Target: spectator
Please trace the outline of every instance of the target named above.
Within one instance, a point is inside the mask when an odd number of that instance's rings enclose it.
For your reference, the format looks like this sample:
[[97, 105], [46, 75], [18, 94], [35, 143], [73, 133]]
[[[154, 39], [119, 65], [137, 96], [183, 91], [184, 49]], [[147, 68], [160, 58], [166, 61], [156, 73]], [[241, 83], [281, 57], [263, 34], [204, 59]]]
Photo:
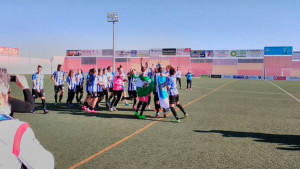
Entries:
[[[6, 69], [1, 69], [0, 72], [0, 151], [0, 167], [9, 169], [18, 168], [16, 169], [23, 168], [48, 169], [54, 169], [54, 159], [52, 154], [43, 148], [43, 147], [35, 137], [33, 132], [28, 123], [26, 123], [16, 120], [9, 116], [10, 112], [11, 112], [10, 108], [8, 95], [9, 87], [9, 81], [10, 77], [7, 73]], [[17, 84], [23, 84], [23, 88], [28, 86], [26, 86], [22, 83], [24, 79], [20, 75], [21, 79], [17, 77]]]

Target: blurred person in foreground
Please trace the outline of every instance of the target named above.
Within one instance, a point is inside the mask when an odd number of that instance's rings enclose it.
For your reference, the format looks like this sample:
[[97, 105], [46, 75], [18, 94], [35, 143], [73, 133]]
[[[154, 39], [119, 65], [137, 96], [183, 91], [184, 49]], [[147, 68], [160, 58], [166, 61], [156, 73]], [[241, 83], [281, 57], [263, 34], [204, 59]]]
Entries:
[[0, 169], [18, 169], [22, 168], [43, 169], [54, 169], [54, 159], [52, 154], [43, 148], [35, 137], [33, 132], [28, 123], [22, 122], [13, 118], [9, 116], [11, 109], [9, 103], [9, 85], [10, 77], [7, 73], [6, 69], [0, 69], [0, 151]]
[[[16, 75], [14, 81], [18, 87], [20, 87], [23, 91], [24, 97], [24, 101], [14, 98], [11, 94], [11, 89], [9, 89], [8, 94], [8, 101], [11, 106], [10, 115], [12, 118], [14, 112], [25, 113], [29, 113], [33, 110], [34, 106], [34, 101], [31, 94], [26, 78], [22, 75]], [[7, 69], [5, 68], [0, 68], [0, 72], [6, 73], [7, 75]], [[8, 80], [11, 81], [11, 79]]]

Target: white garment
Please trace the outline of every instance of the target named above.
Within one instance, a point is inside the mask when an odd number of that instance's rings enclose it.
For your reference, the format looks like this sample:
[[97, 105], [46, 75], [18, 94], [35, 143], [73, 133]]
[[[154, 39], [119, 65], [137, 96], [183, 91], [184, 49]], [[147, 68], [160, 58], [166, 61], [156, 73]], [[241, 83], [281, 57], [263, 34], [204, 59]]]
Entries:
[[18, 128], [25, 123], [18, 120], [12, 120], [0, 121], [0, 169], [21, 169], [22, 162], [28, 169], [54, 169], [54, 158], [52, 154], [46, 150], [44, 148], [35, 137], [35, 136], [31, 128], [28, 128], [23, 135], [20, 145], [20, 149], [19, 158], [18, 158], [13, 154], [13, 150], [14, 138]]
[[176, 73], [176, 78], [181, 78], [182, 74], [180, 70], [179, 69]]

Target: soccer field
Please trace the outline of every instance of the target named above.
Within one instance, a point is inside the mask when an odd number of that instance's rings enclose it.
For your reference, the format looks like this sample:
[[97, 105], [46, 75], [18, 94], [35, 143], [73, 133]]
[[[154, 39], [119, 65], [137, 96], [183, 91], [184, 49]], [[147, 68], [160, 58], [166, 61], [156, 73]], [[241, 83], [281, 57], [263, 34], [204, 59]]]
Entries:
[[[169, 118], [154, 118], [155, 113], [151, 110], [145, 112], [147, 119], [143, 120], [135, 119], [132, 109], [119, 102], [118, 111], [114, 112], [104, 110], [96, 114], [87, 113], [76, 107], [69, 108], [64, 104], [55, 108], [54, 103], [54, 97], [53, 84], [50, 80], [50, 76], [46, 76], [45, 80], [46, 100], [50, 114], [43, 115], [40, 107], [37, 115], [15, 113], [15, 118], [28, 122], [31, 126], [41, 144], [54, 155], [57, 169], [75, 167], [84, 168], [256, 168], [300, 168], [300, 100], [300, 82], [284, 81], [261, 81], [214, 79], [193, 79], [193, 91], [185, 90], [185, 80], [183, 80], [183, 88], [180, 92], [180, 100], [190, 117], [181, 120], [179, 124], [171, 122], [175, 118], [170, 114]], [[12, 95], [17, 98], [23, 99], [21, 90], [12, 84]], [[179, 116], [183, 117], [182, 113], [178, 111]], [[39, 108], [41, 101], [37, 101]], [[63, 99], [65, 103], [67, 95]], [[31, 81], [29, 75], [27, 80]]]

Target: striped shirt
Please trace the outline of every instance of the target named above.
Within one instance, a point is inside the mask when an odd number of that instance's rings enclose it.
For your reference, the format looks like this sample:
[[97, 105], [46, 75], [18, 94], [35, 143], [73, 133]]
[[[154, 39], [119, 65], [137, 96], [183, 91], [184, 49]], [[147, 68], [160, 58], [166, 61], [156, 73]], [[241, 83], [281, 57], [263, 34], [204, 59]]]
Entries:
[[85, 77], [84, 76], [83, 74], [77, 74], [75, 75], [76, 79], [76, 85], [79, 86], [83, 86]]
[[32, 75], [32, 81], [36, 84], [36, 88], [33, 84], [33, 89], [38, 89], [40, 90], [44, 89], [44, 75], [37, 73], [36, 73]]
[[61, 71], [55, 71], [52, 76], [54, 77], [55, 82], [59, 85], [64, 85], [64, 82], [65, 72]]
[[97, 84], [98, 82], [97, 87], [97, 92], [99, 93], [103, 92], [103, 86], [98, 83], [101, 82], [103, 83], [103, 76], [97, 76]]
[[114, 72], [109, 73], [111, 72], [107, 72], [108, 79], [109, 83], [109, 88], [113, 88], [115, 75]]
[[89, 92], [93, 93], [97, 92], [97, 86], [98, 88], [97, 84], [98, 82], [97, 81], [97, 77], [95, 75], [91, 75], [93, 76], [90, 76], [89, 81], [89, 85], [90, 83], [89, 88]]
[[77, 84], [76, 79], [74, 76], [72, 79], [69, 75], [67, 79], [67, 84], [71, 87], [68, 89], [75, 92], [76, 90], [76, 82]]
[[135, 78], [131, 76], [129, 77], [128, 78], [128, 91], [136, 91], [137, 89], [136, 85], [137, 81], [137, 78]]
[[176, 75], [175, 77], [174, 75], [170, 77], [167, 83], [167, 85], [170, 89], [169, 90], [169, 94], [170, 96], [174, 96], [179, 94], [177, 87], [176, 79]]

